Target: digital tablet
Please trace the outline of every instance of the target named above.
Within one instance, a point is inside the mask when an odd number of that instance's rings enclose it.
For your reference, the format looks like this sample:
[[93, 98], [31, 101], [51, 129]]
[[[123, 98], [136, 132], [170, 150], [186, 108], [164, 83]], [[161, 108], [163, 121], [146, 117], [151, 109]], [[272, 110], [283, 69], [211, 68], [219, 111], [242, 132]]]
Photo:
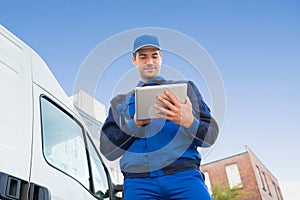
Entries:
[[152, 86], [136, 87], [135, 90], [135, 95], [136, 99], [135, 106], [136, 116], [137, 120], [142, 120], [158, 118], [156, 115], [159, 111], [158, 110], [154, 108], [154, 103], [156, 103], [163, 106], [163, 104], [157, 100], [157, 96], [161, 96], [167, 99], [166, 94], [165, 96], [164, 91], [168, 90], [169, 91], [178, 99], [180, 103], [184, 103], [186, 99], [187, 95], [187, 84], [185, 83], [178, 83], [180, 84], [158, 85]]

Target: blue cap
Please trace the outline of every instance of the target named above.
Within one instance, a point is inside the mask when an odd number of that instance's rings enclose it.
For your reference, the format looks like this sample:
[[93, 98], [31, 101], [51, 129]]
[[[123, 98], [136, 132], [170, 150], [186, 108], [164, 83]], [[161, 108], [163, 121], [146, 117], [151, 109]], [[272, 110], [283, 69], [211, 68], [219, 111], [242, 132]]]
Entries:
[[140, 36], [136, 38], [135, 38], [134, 42], [133, 53], [134, 53], [138, 50], [146, 46], [152, 46], [158, 48], [159, 50], [161, 49], [160, 46], [159, 42], [156, 36], [148, 35], [142, 35]]

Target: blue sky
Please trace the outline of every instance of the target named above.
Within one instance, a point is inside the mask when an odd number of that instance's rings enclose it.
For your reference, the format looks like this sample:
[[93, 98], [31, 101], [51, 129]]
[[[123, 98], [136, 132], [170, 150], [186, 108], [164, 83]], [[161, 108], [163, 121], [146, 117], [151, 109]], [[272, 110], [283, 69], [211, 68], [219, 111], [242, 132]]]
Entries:
[[[215, 147], [209, 155], [204, 158], [204, 163], [243, 152], [245, 144], [255, 153], [278, 179], [282, 188], [284, 196], [288, 199], [296, 198], [296, 194], [300, 195], [296, 188], [300, 188], [300, 168], [298, 144], [300, 139], [299, 132], [300, 96], [299, 92], [300, 86], [299, 76], [300, 72], [300, 1], [267, 0], [263, 1], [251, 0], [207, 1], [203, 0], [183, 1], [170, 0], [160, 1], [156, 0], [150, 1], [106, 1], [102, 0], [84, 1], [28, 1], [2, 0], [0, 4], [0, 23], [16, 35], [36, 51], [45, 61], [68, 95], [72, 94], [77, 72], [83, 62], [94, 48], [108, 38], [118, 33], [138, 28], [149, 27], [165, 28], [177, 31], [186, 35], [193, 39], [204, 48], [216, 64], [223, 80], [226, 94], [226, 116], [221, 135]], [[106, 95], [98, 94], [97, 98], [107, 106], [110, 97], [105, 90]], [[128, 60], [130, 56], [125, 55], [116, 64], [120, 64], [123, 60], [128, 68], [133, 67]], [[111, 77], [118, 75], [117, 71], [112, 71]], [[176, 64], [172, 61], [167, 61], [167, 65]], [[209, 98], [204, 90], [204, 98]]]

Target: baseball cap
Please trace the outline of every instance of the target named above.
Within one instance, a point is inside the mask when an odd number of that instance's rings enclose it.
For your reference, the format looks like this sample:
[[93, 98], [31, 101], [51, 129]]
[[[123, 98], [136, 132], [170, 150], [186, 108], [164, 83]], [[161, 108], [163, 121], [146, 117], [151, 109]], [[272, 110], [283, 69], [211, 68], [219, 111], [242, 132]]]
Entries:
[[152, 46], [158, 48], [159, 50], [161, 49], [160, 46], [159, 42], [156, 36], [148, 35], [142, 35], [140, 36], [136, 38], [135, 38], [134, 42], [133, 53], [134, 53], [138, 50], [146, 46]]

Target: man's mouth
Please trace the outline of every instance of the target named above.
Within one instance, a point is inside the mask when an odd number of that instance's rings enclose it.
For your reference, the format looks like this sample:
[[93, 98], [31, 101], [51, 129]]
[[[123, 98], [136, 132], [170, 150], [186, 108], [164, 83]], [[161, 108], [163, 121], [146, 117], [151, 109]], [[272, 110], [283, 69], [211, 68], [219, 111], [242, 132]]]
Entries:
[[153, 67], [148, 67], [150, 68], [145, 68], [145, 71], [154, 70], [156, 69]]

